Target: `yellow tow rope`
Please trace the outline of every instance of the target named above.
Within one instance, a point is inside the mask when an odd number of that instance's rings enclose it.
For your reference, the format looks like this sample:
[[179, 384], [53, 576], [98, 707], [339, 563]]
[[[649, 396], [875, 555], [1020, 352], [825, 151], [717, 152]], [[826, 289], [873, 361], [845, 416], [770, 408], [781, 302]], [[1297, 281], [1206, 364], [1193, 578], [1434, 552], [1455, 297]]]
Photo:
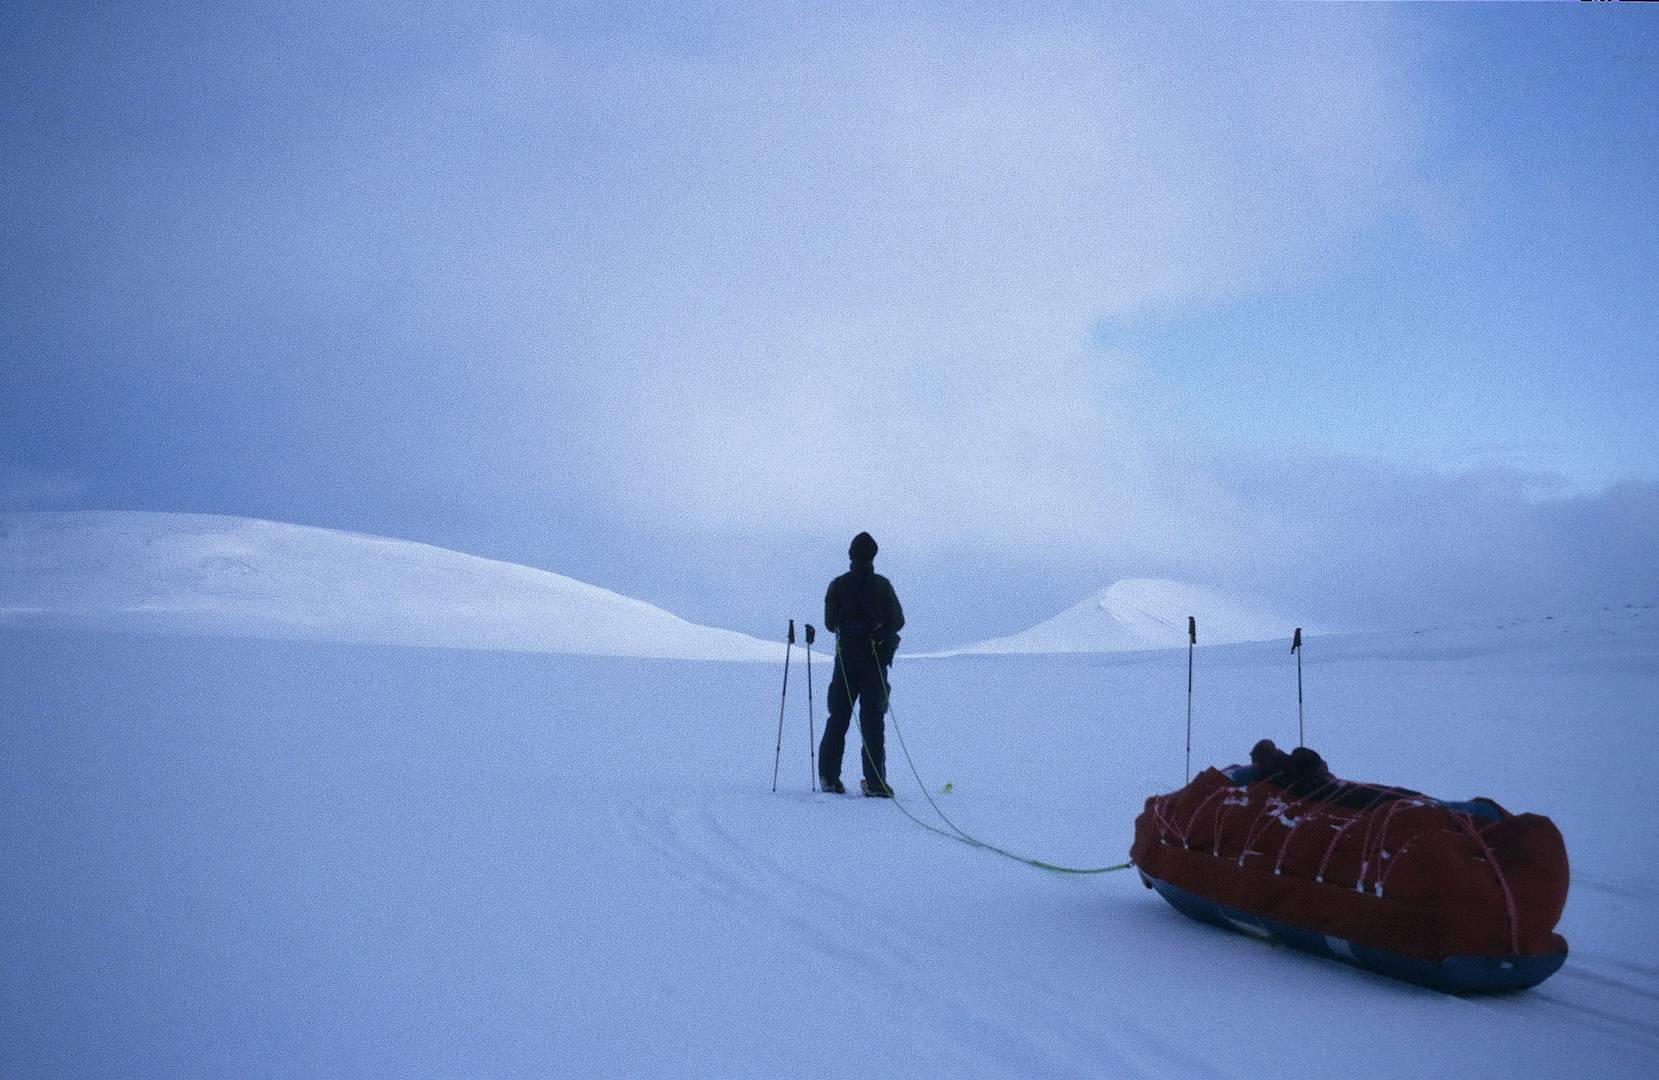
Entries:
[[[881, 675], [883, 691], [883, 718], [890, 719], [901, 749], [924, 796], [933, 810], [949, 828], [948, 832], [917, 816], [897, 798], [882, 772], [875, 767], [866, 745], [863, 751], [870, 771], [877, 776], [888, 792], [894, 805], [912, 821], [931, 832], [1005, 857], [1027, 865], [1052, 872], [1072, 874], [1099, 874], [1125, 870], [1133, 865], [1128, 862], [1100, 867], [1084, 868], [1061, 865], [1021, 855], [970, 835], [955, 824], [935, 802], [926, 784], [922, 780], [907, 747], [900, 727], [892, 710], [890, 689], [873, 640], [871, 646], [872, 656]], [[842, 657], [840, 635], [836, 636], [836, 660], [849, 705], [854, 702]]]

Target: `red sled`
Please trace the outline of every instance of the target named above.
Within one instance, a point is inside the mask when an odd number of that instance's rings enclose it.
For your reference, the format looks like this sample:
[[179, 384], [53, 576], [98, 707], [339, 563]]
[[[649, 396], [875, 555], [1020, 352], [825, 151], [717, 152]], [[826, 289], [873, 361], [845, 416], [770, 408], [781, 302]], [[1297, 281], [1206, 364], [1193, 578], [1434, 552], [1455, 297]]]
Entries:
[[1179, 791], [1149, 798], [1137, 822], [1131, 856], [1145, 883], [1188, 916], [1450, 993], [1516, 990], [1534, 986], [1562, 967], [1568, 944], [1555, 931], [1569, 888], [1568, 861], [1561, 833], [1546, 816], [1510, 813], [1488, 798], [1451, 803], [1402, 788], [1350, 782], [1333, 777], [1317, 754], [1302, 747], [1287, 755], [1265, 739], [1252, 750], [1251, 765], [1205, 770]]

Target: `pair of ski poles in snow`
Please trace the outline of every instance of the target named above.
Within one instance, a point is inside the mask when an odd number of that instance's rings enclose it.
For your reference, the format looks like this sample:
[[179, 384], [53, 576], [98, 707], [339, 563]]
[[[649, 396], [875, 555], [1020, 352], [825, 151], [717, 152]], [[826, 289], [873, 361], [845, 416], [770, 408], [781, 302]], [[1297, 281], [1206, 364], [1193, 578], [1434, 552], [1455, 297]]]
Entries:
[[[1193, 685], [1193, 654], [1196, 643], [1196, 617], [1188, 615], [1189, 650], [1186, 727], [1186, 782], [1190, 782], [1192, 777], [1191, 768]], [[1290, 651], [1297, 657], [1298, 748], [1305, 745], [1305, 735], [1302, 660], [1302, 627], [1295, 627]]]
[[[815, 627], [805, 623], [805, 638], [807, 661], [809, 740], [809, 763], [812, 779], [812, 790], [817, 791], [815, 718], [813, 712], [813, 688], [812, 684], [811, 647], [815, 642]], [[781, 747], [789, 677], [790, 655], [796, 636], [794, 619], [790, 619], [788, 625], [782, 697], [778, 725], [772, 791], [776, 793], [781, 759]]]

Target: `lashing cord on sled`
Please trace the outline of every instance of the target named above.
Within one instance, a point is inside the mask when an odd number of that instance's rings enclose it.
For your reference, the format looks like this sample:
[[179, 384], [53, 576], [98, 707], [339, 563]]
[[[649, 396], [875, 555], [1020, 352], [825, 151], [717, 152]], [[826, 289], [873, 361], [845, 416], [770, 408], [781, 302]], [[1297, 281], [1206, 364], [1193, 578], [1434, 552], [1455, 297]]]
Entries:
[[[1079, 875], [1107, 873], [1128, 869], [1132, 864], [1127, 862], [1103, 867], [1083, 868], [1060, 865], [1021, 855], [970, 835], [954, 823], [938, 805], [919, 774], [892, 709], [890, 689], [874, 640], [870, 645], [873, 658], [881, 675], [883, 695], [883, 718], [891, 720], [894, 733], [918, 786], [932, 809], [951, 831], [946, 831], [916, 815], [898, 799], [882, 770], [876, 768], [867, 746], [861, 747], [866, 762], [889, 793], [891, 802], [911, 821], [931, 832], [1033, 867], [1053, 872]], [[840, 634], [836, 641], [837, 665], [849, 705], [854, 701], [842, 659]]]
[[[1388, 827], [1401, 809], [1416, 806], [1440, 807], [1481, 852], [1481, 860], [1489, 866], [1504, 901], [1511, 954], [1521, 953], [1518, 905], [1508, 877], [1471, 813], [1435, 798], [1393, 787], [1351, 782], [1332, 777], [1287, 802], [1269, 797], [1244, 829], [1235, 864], [1242, 867], [1250, 854], [1265, 854], [1255, 848], [1275, 820], [1287, 825], [1271, 872], [1280, 875], [1297, 829], [1307, 822], [1329, 825], [1333, 832], [1312, 880], [1324, 883], [1340, 842], [1349, 831], [1363, 822], [1366, 827], [1359, 845], [1359, 872], [1352, 887], [1357, 892], [1385, 896], [1384, 887], [1400, 862], [1397, 858], [1384, 867]], [[1205, 810], [1215, 803], [1211, 818], [1212, 837], [1209, 854], [1220, 857], [1228, 814], [1218, 796], [1243, 793], [1247, 803], [1257, 793], [1272, 790], [1272, 781], [1263, 777], [1241, 788], [1222, 786], [1211, 791], [1189, 815], [1184, 828], [1164, 812], [1180, 793], [1165, 794], [1149, 801], [1149, 809], [1160, 827], [1160, 841], [1196, 850], [1190, 839]], [[1355, 809], [1359, 812], [1338, 826], [1325, 810], [1355, 792], [1370, 794], [1370, 799]], [[1395, 845], [1395, 851], [1403, 854], [1426, 829]], [[1383, 802], [1394, 800], [1380, 818], [1372, 814]]]

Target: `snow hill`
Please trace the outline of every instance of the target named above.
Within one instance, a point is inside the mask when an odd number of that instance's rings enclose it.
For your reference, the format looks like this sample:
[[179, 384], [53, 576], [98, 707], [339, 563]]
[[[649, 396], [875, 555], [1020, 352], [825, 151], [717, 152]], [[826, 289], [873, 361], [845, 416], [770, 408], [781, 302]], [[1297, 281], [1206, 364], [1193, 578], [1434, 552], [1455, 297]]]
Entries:
[[76, 626], [198, 635], [701, 660], [778, 661], [783, 646], [735, 632], [692, 623], [654, 606], [555, 573], [407, 541], [248, 518], [149, 512], [71, 512], [0, 515], [0, 625]]
[[1079, 653], [1135, 651], [1185, 646], [1187, 642], [1187, 616], [1197, 617], [1199, 644], [1227, 644], [1288, 638], [1297, 624], [1287, 617], [1249, 608], [1201, 586], [1164, 579], [1124, 579], [1053, 617], [1022, 632], [953, 649], [938, 655], [1013, 653]]

